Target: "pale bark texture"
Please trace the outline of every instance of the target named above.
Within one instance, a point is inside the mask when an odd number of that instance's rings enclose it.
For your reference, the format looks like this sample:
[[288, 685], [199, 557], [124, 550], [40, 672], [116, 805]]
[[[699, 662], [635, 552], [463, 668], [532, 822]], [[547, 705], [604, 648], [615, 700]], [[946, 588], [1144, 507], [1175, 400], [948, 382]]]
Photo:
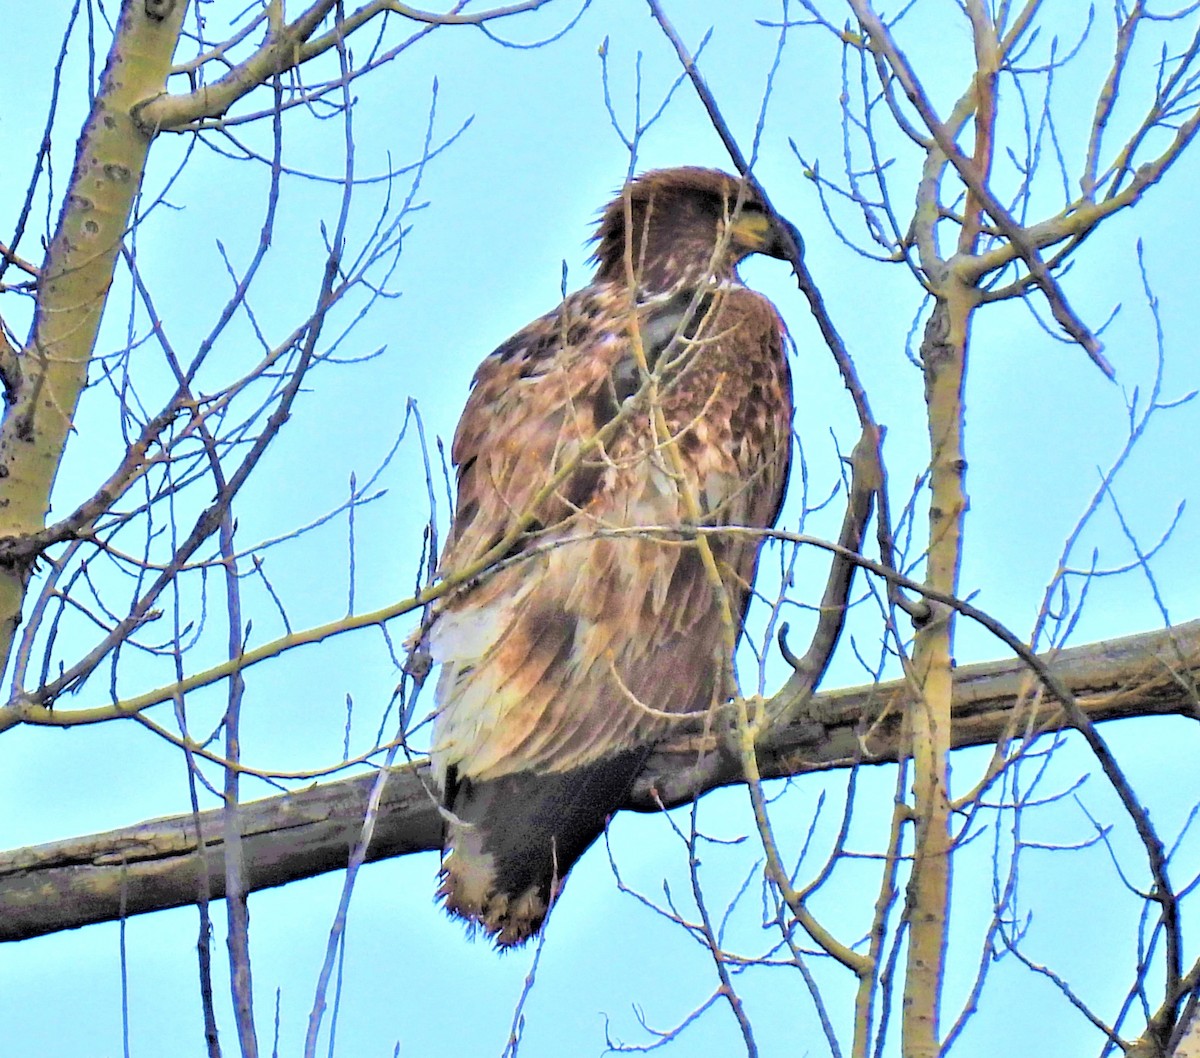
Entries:
[[[115, 264], [132, 217], [154, 131], [139, 122], [138, 107], [163, 92], [187, 4], [182, 1], [152, 5], [125, 1], [99, 91], [78, 143], [75, 162], [57, 230], [42, 264], [34, 326], [26, 344], [15, 359], [15, 377], [6, 378], [8, 405], [0, 431], [0, 477], [4, 480], [0, 513], [0, 537], [19, 538], [43, 529], [55, 477], [70, 433], [74, 411], [84, 387]], [[0, 659], [7, 660], [20, 619], [26, 584], [36, 554], [36, 550], [0, 564]]]

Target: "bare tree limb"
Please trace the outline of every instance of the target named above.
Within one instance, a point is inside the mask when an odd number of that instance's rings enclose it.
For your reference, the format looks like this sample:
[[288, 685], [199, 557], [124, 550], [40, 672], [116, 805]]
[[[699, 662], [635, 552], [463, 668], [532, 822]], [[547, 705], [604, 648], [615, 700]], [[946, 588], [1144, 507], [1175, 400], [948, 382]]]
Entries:
[[[273, 25], [262, 44], [246, 59], [228, 69], [219, 79], [182, 94], [162, 94], [139, 108], [138, 119], [148, 131], [175, 130], [203, 120], [220, 118], [240, 99], [271, 81], [271, 77], [291, 71], [326, 53], [337, 49], [346, 38], [373, 20], [393, 12], [422, 26], [417, 34], [369, 65], [375, 66], [433, 28], [444, 25], [479, 25], [543, 7], [550, 0], [529, 0], [471, 13], [460, 11], [461, 5], [446, 14], [421, 10], [393, 0], [371, 0], [346, 17], [334, 17], [334, 25], [321, 35], [314, 36], [323, 23], [334, 15], [334, 0], [317, 0], [288, 24]], [[244, 30], [209, 53], [173, 72], [193, 72], [209, 60], [225, 61], [228, 50], [244, 37]], [[341, 87], [366, 71], [359, 68], [322, 87], [321, 92]]]
[[[113, 831], [0, 853], [0, 941], [13, 941], [119, 918], [122, 888], [127, 916], [195, 903], [200, 872], [207, 872], [213, 898], [224, 896], [224, 850], [220, 809], [201, 814], [202, 851], [198, 852], [191, 812]], [[1171, 629], [1078, 647], [1041, 658], [1093, 722], [1141, 716], [1198, 714], [1194, 680], [1200, 676], [1200, 620]], [[360, 827], [374, 775], [364, 775], [246, 804], [238, 809], [248, 892], [344, 868]], [[762, 777], [776, 778], [866, 763], [892, 763], [905, 753], [900, 721], [913, 696], [904, 680], [815, 694], [809, 714], [770, 732], [757, 749]], [[991, 744], [1013, 730], [1014, 710], [1022, 710], [1015, 729], [1034, 734], [1071, 726], [1058, 704], [1031, 696], [1036, 683], [1024, 662], [1012, 659], [964, 667], [956, 671], [952, 735], [954, 748]], [[635, 787], [627, 807], [648, 812], [685, 803], [696, 794], [742, 781], [737, 760], [721, 756], [721, 736], [696, 726], [659, 747]], [[377, 860], [440, 847], [441, 819], [428, 791], [427, 765], [420, 761], [391, 770], [367, 860]]]
[[1114, 377], [1114, 370], [1102, 354], [1099, 341], [1074, 312], [1027, 232], [993, 195], [976, 163], [959, 149], [947, 128], [938, 117], [911, 67], [882, 22], [865, 0], [851, 0], [851, 7], [868, 36], [868, 46], [887, 60], [909, 99], [934, 137], [940, 150], [955, 168], [971, 193], [976, 197], [1026, 265], [1033, 280], [1043, 292], [1055, 319], [1109, 378]]

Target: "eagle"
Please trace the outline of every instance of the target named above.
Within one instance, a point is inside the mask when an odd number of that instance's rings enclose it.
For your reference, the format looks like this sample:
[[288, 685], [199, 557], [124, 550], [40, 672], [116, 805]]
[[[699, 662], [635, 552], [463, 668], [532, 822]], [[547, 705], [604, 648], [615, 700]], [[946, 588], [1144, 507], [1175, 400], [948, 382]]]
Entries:
[[447, 589], [426, 614], [422, 638], [431, 661], [440, 664], [430, 753], [445, 823], [439, 894], [447, 910], [507, 949], [537, 934], [568, 873], [623, 804], [651, 749], [684, 715], [702, 713], [733, 695], [733, 654], [751, 594], [761, 540], [746, 534], [696, 534], [696, 526], [772, 527], [779, 512], [789, 471], [792, 407], [785, 324], [770, 300], [741, 283], [736, 266], [751, 253], [786, 259], [800, 250], [800, 237], [745, 182], [719, 170], [689, 167], [650, 171], [630, 180], [602, 212], [595, 238], [595, 278], [507, 340], [479, 365], [453, 441], [458, 500], [438, 571]]

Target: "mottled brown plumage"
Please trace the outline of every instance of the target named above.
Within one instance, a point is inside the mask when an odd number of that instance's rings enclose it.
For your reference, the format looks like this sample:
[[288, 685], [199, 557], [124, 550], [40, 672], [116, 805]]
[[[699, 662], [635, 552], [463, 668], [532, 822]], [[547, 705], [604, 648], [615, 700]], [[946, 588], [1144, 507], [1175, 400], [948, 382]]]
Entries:
[[704, 525], [771, 526], [783, 497], [789, 460], [791, 403], [783, 324], [770, 301], [740, 284], [735, 265], [750, 252], [783, 256], [794, 233], [768, 216], [760, 203], [723, 172], [690, 168], [651, 172], [631, 182], [603, 214], [597, 235], [596, 279], [502, 345], [480, 365], [454, 439], [459, 501], [439, 572], [450, 578], [490, 555], [507, 559], [500, 569], [469, 580], [436, 604], [427, 632], [431, 656], [441, 665], [432, 757], [448, 815], [440, 895], [450, 911], [481, 927], [502, 946], [520, 943], [537, 931], [567, 872], [620, 805], [654, 742], [670, 730], [670, 715], [705, 710], [732, 693], [730, 642], [739, 632], [722, 621], [723, 609], [740, 625], [754, 576], [759, 544], [746, 538], [709, 537], [720, 583], [707, 570], [695, 540], [607, 533], [642, 526], [687, 527], [697, 509]]

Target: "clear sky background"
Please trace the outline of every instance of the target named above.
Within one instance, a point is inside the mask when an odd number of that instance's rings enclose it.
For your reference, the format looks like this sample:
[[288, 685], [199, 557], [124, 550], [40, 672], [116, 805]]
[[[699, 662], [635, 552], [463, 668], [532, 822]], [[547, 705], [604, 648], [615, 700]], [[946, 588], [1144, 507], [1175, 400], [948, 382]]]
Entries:
[[[378, 303], [336, 352], [347, 361], [318, 366], [281, 437], [237, 507], [241, 546], [274, 539], [322, 517], [383, 463], [415, 398], [428, 435], [449, 439], [479, 359], [560, 297], [564, 266], [571, 288], [587, 283], [591, 225], [632, 164], [606, 110], [599, 49], [606, 40], [612, 108], [630, 126], [640, 57], [644, 109], [654, 110], [678, 75], [678, 62], [641, 0], [595, 0], [561, 39], [533, 51], [502, 46], [471, 29], [443, 29], [355, 84], [356, 173], [371, 176], [419, 158], [437, 82], [434, 141], [471, 126], [425, 168], [392, 284], [403, 296]], [[967, 396], [970, 511], [961, 591], [1022, 635], [1032, 627], [1065, 539], [1126, 436], [1134, 392], [1144, 402], [1156, 372], [1156, 332], [1137, 270], [1137, 240], [1162, 314], [1166, 399], [1197, 387], [1194, 190], [1200, 167], [1187, 157], [1139, 207], [1112, 220], [1081, 252], [1063, 287], [1092, 327], [1120, 309], [1102, 336], [1118, 382], [1108, 383], [1079, 349], [1052, 339], [1021, 304], [997, 306], [977, 318]], [[867, 261], [836, 238], [792, 148], [835, 181], [842, 175], [841, 53], [827, 32], [799, 25], [789, 36], [770, 100], [756, 173], [778, 208], [804, 231], [808, 260], [884, 425], [894, 510], [901, 509], [927, 460], [921, 374], [904, 355], [922, 300], [906, 269]], [[496, 956], [433, 905], [437, 857], [429, 853], [373, 865], [361, 872], [351, 913], [335, 1053], [343, 1055], [501, 1055], [533, 951]], [[578, 866], [555, 913], [527, 1007], [524, 1056], [602, 1053], [606, 1038], [648, 1043], [637, 1019], [669, 1029], [712, 993], [716, 976], [694, 940], [617, 888], [602, 846]], [[6, 848], [80, 835], [188, 809], [181, 754], [129, 723], [73, 731], [13, 730], [0, 743], [0, 843]], [[138, 255], [174, 344], [189, 351], [211, 326], [231, 287], [220, 254], [241, 268], [257, 244], [266, 168], [169, 135], [153, 148], [146, 189], [157, 196], [191, 146], [193, 154], [137, 237]], [[352, 754], [371, 746], [399, 674], [378, 631], [300, 651], [248, 674], [242, 751], [253, 765], [277, 770], [323, 766], [341, 757], [347, 694], [353, 697]], [[119, 928], [105, 924], [0, 949], [0, 1035], [5, 1053], [101, 1056], [121, 1054]], [[1028, 854], [1022, 866], [1031, 951], [1110, 1015], [1132, 976], [1137, 910], [1101, 845]], [[250, 898], [259, 1041], [268, 1054], [278, 994], [281, 1054], [298, 1054], [342, 878], [330, 875]], [[127, 923], [130, 1054], [203, 1054], [195, 962], [196, 910], [184, 908]], [[61, 1], [0, 13], [0, 239], [8, 240], [45, 124], [55, 59], [71, 5]], [[798, 428], [815, 497], [839, 482], [838, 455], [858, 439], [853, 411], [786, 265], [755, 260], [743, 275], [775, 300], [793, 333]], [[777, 43], [780, 4], [666, 3], [689, 46], [714, 27], [700, 63], [735, 135], [749, 147]], [[427, 512], [420, 452], [412, 429], [378, 480], [387, 493], [356, 513], [356, 609], [362, 612], [409, 594]], [[275, 342], [309, 315], [323, 267], [321, 224], [333, 225], [339, 192], [329, 181], [286, 180], [269, 260], [252, 301], [260, 328]], [[1096, 1053], [1097, 1035], [1051, 988], [1008, 958], [996, 963], [976, 1021], [958, 1046], [963, 1055], [1043, 1054], [1048, 1035], [1063, 1042], [1060, 1053]], [[1152, 546], [1197, 489], [1197, 407], [1188, 404], [1157, 417], [1118, 480], [1115, 497], [1142, 548]], [[1194, 723], [1159, 719], [1104, 729], [1169, 842], [1196, 804]], [[296, 629], [337, 618], [348, 604], [347, 520], [339, 516], [302, 537], [257, 551]], [[1027, 816], [1029, 841], [1082, 845], [1095, 836], [1084, 810], [1116, 824], [1113, 846], [1138, 885], [1146, 882], [1119, 810], [1085, 755], [1068, 740], [1040, 779], [1046, 796], [1088, 775], [1079, 793]], [[967, 25], [951, 2], [918, 0], [898, 35], [943, 114], [962, 90], [972, 57]], [[763, 1055], [827, 1053], [796, 971], [762, 968], [740, 978]], [[655, 900], [687, 890], [686, 854], [665, 818], [619, 817], [611, 841], [624, 882]], [[955, 1017], [976, 965], [991, 894], [991, 834], [983, 833], [957, 864], [948, 1020]], [[116, 460], [112, 388], [96, 374], [58, 483], [55, 510], [68, 510]], [[1077, 160], [1111, 48], [1111, 12], [1101, 12], [1075, 64], [1055, 74], [1058, 149]], [[641, 142], [634, 167], [730, 164], [687, 84]], [[1095, 581], [1072, 643], [1163, 626], [1147, 577], [1137, 572]], [[56, 213], [87, 104], [87, 40], [77, 29], [63, 74], [51, 203], [43, 183], [27, 257]], [[814, 825], [814, 865], [837, 828], [848, 776], [836, 772], [792, 781], [776, 806], [780, 827], [797, 842]], [[1197, 520], [1189, 509], [1151, 566], [1172, 620], [1198, 615]], [[296, 111], [286, 119], [285, 162], [320, 178], [340, 176], [342, 124]], [[851, 860], [815, 907], [847, 938], [868, 923], [878, 868]], [[851, 848], [878, 849], [891, 809], [895, 772], [880, 767], [861, 774]], [[712, 904], [723, 909], [755, 869], [754, 840], [704, 848]], [[1071, 562], [1115, 568], [1134, 554], [1109, 504], [1081, 539]], [[721, 1003], [677, 1039], [673, 1055], [737, 1054], [739, 1034]], [[701, 828], [724, 839], [753, 833], [745, 792], [731, 789], [703, 800]], [[243, 321], [210, 363], [200, 388], [221, 386], [258, 358], [252, 331]], [[496, 29], [506, 39], [531, 43], [564, 28], [577, 7], [562, 0]], [[920, 162], [899, 139], [886, 142], [898, 209], [910, 209]], [[1136, 122], [1157, 53], [1145, 48], [1114, 123]], [[762, 947], [758, 885], [753, 880], [731, 921], [746, 947]], [[101, 336], [104, 350], [127, 344], [129, 285], [119, 280]], [[368, 234], [389, 190], [381, 181], [357, 195], [351, 242]], [[284, 631], [259, 584], [248, 582], [257, 644]], [[147, 405], [169, 384], [150, 343], [134, 357]], [[959, 625], [959, 663], [1004, 655], [984, 631]], [[1082, 32], [1082, 4], [1044, 4], [1065, 45]], [[850, 981], [817, 963], [839, 1026], [848, 1021]], [[877, 657], [879, 632], [870, 603], [850, 630], [863, 657]], [[843, 648], [826, 682], [835, 687], [869, 679], [853, 650]], [[117, 678], [123, 694], [165, 683], [165, 671], [131, 664]], [[1058, 210], [1064, 185], [1047, 171], [1030, 216]], [[826, 559], [802, 553], [798, 594], [821, 583]], [[215, 37], [242, 6], [221, 0], [202, 8]], [[955, 785], [968, 788], [987, 754], [956, 755]], [[226, 980], [217, 978], [223, 1045], [235, 1054]], [[24, 337], [29, 305], [5, 296], [0, 313]], [[194, 696], [197, 715], [217, 717], [224, 702], [220, 688]], [[812, 517], [806, 530], [836, 536], [838, 504]], [[108, 677], [97, 678], [67, 706], [105, 702]], [[860, 246], [865, 240], [853, 211], [836, 203], [835, 219]], [[1177, 877], [1195, 874], [1198, 848], [1184, 841]], [[1004, 130], [1020, 129], [1019, 99], [1007, 90]], [[221, 656], [217, 624], [192, 664]], [[58, 653], [82, 654], [92, 636], [82, 626]], [[268, 127], [237, 129], [237, 136], [265, 150]], [[1046, 62], [1050, 29], [1035, 44], [1027, 65]], [[775, 661], [765, 675], [769, 691], [785, 677]], [[410, 190], [403, 175], [390, 186], [393, 200]], [[839, 24], [848, 14], [832, 1], [822, 5]], [[403, 618], [390, 631], [397, 644], [411, 627]], [[797, 488], [781, 525], [795, 524]], [[246, 799], [274, 791], [247, 781]], [[213, 950], [223, 962], [222, 914]]]

